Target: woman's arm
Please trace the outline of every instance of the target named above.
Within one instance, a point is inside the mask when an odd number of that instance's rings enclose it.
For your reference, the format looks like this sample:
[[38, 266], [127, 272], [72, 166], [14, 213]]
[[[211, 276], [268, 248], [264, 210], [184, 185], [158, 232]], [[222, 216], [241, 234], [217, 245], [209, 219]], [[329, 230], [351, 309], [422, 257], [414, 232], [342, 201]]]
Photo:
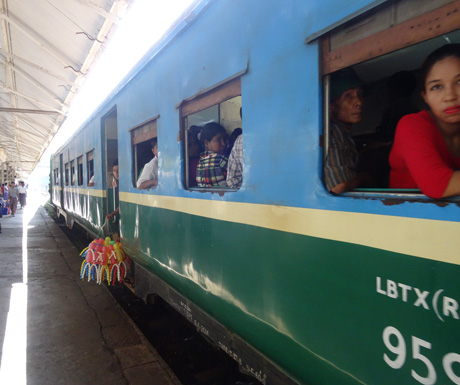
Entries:
[[398, 124], [395, 140], [393, 147], [395, 149], [397, 145], [403, 157], [406, 166], [412, 178], [417, 186], [426, 195], [432, 198], [438, 199], [447, 196], [458, 195], [458, 188], [454, 188], [459, 185], [454, 181], [459, 177], [455, 177], [450, 188], [448, 186], [455, 172], [452, 169], [445, 161], [446, 153], [445, 145], [442, 144], [442, 140], [434, 123], [431, 119], [418, 115], [409, 115], [402, 118]]
[[442, 196], [443, 198], [446, 197], [456, 196], [460, 195], [460, 171], [454, 171], [444, 192]]

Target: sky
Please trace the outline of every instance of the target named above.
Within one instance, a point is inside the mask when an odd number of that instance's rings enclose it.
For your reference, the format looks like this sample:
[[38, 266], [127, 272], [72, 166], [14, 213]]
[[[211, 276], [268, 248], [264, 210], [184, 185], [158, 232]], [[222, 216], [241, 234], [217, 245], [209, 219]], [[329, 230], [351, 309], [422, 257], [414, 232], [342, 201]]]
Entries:
[[[107, 45], [104, 53], [92, 69], [84, 83], [73, 100], [66, 119], [43, 156], [31, 176], [29, 183], [37, 183], [47, 177], [49, 173], [49, 158], [86, 120], [97, 108], [117, 85], [153, 45], [155, 45], [186, 9], [200, 0], [136, 0], [130, 8], [126, 16], [120, 24], [116, 34]], [[112, 63], [117, 63], [116, 67]]]

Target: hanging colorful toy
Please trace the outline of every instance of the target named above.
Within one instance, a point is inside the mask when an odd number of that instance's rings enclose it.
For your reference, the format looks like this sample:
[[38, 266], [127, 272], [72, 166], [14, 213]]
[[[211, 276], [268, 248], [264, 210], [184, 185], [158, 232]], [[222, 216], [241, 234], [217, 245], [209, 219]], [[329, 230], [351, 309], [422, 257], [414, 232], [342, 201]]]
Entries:
[[122, 248], [121, 244], [107, 237], [104, 239], [102, 238], [93, 240], [80, 254], [84, 259], [81, 266], [80, 277], [82, 280], [86, 277], [88, 278], [88, 282], [91, 280], [96, 281], [99, 285], [105, 280], [113, 285], [117, 282], [122, 283], [127, 273], [127, 267], [125, 261], [127, 257]]

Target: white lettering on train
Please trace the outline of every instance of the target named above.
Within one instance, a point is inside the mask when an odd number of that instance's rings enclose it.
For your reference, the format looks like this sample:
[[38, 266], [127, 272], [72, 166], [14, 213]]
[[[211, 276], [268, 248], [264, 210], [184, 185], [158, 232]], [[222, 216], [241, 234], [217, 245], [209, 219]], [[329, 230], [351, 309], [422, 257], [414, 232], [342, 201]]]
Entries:
[[[399, 299], [404, 302], [408, 303], [412, 303], [413, 306], [423, 308], [427, 310], [433, 310], [438, 318], [443, 321], [442, 315], [446, 317], [450, 317], [454, 319], [460, 319], [459, 314], [459, 303], [456, 299], [443, 295], [444, 290], [442, 289], [436, 291], [435, 293], [402, 283], [399, 283], [389, 279], [384, 280], [380, 277], [376, 277], [376, 289], [377, 293], [381, 294], [393, 299]], [[441, 307], [441, 312], [439, 311], [439, 307]]]

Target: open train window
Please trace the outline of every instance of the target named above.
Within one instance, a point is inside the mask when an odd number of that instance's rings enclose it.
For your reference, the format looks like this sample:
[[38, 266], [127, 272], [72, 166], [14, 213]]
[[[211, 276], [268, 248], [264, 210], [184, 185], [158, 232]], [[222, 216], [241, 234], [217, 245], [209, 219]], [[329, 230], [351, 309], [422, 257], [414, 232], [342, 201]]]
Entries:
[[[421, 0], [416, 2], [409, 0], [400, 0], [374, 9], [356, 20], [351, 21], [331, 31], [322, 38], [322, 68], [324, 91], [324, 137], [322, 142], [324, 147], [324, 182], [328, 190], [334, 192], [333, 187], [340, 178], [338, 163], [344, 164], [342, 149], [338, 148], [352, 137], [352, 142], [359, 155], [358, 161], [353, 161], [357, 169], [373, 176], [367, 183], [344, 194], [347, 195], [363, 194], [368, 195], [399, 195], [425, 199], [420, 190], [414, 189], [389, 189], [390, 168], [388, 159], [392, 146], [396, 124], [402, 116], [422, 110], [426, 107], [421, 97], [420, 68], [425, 56], [447, 43], [460, 43], [460, 34], [457, 9], [460, 1], [444, 0], [434, 2], [430, 0]], [[345, 118], [339, 116], [338, 98], [346, 95], [345, 89], [352, 83], [361, 83], [364, 92], [361, 118], [351, 124], [345, 122]], [[349, 144], [347, 151], [351, 151]]]
[[53, 172], [54, 185], [57, 186], [59, 185], [59, 169], [57, 168], [55, 168]]
[[69, 184], [69, 178], [70, 174], [69, 163], [66, 163], [65, 166], [65, 186], [68, 186]]
[[83, 156], [79, 156], [77, 159], [77, 182], [79, 186], [83, 185]]
[[94, 150], [90, 151], [86, 154], [87, 166], [87, 184], [89, 185], [93, 185], [95, 177], [94, 172]]
[[158, 115], [156, 117], [142, 124], [131, 129], [131, 138], [133, 162], [132, 182], [134, 187], [141, 189], [148, 189], [155, 188], [158, 183], [158, 152], [157, 129], [157, 123]]
[[[242, 136], [238, 139], [237, 146], [240, 150], [240, 157], [232, 156], [239, 159], [238, 168], [233, 170], [231, 181], [227, 176], [228, 159], [234, 144], [242, 133], [242, 114], [241, 79], [239, 77], [200, 94], [180, 103], [181, 127], [180, 138], [182, 142], [184, 165], [184, 186], [188, 189], [212, 190], [237, 189], [241, 186], [242, 178]], [[218, 140], [220, 144], [215, 145], [211, 142], [217, 143]], [[214, 164], [213, 168], [208, 166]]]
[[73, 187], [75, 184], [75, 162], [73, 159], [70, 163], [70, 182]]

